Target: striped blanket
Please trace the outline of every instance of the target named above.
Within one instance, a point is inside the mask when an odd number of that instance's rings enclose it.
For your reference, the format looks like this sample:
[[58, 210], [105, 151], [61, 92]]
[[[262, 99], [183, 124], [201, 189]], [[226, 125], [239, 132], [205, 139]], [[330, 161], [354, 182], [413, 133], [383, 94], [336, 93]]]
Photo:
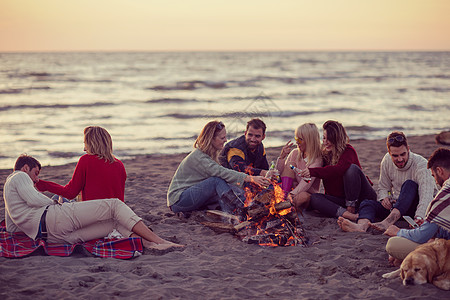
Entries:
[[17, 258], [26, 256], [32, 253], [42, 247], [44, 251], [47, 255], [58, 256], [70, 256], [74, 251], [76, 247], [82, 247], [95, 256], [104, 257], [111, 257], [121, 259], [130, 259], [143, 253], [143, 247], [141, 238], [127, 238], [112, 240], [98, 239], [82, 243], [74, 244], [50, 244], [41, 239], [35, 240], [31, 239], [23, 233], [20, 232], [12, 233], [6, 231], [5, 221], [3, 220], [0, 224], [0, 257]]
[[428, 222], [432, 222], [442, 227], [448, 231], [450, 231], [450, 179], [447, 179], [444, 183], [441, 189], [429, 205], [427, 211], [427, 215], [426, 219]]

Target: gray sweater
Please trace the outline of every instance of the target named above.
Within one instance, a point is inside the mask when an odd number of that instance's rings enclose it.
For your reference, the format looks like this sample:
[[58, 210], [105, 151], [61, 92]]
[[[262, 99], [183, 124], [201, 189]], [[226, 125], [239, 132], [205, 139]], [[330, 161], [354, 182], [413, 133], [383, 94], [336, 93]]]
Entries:
[[210, 156], [198, 149], [194, 149], [188, 156], [183, 159], [175, 173], [169, 186], [167, 197], [167, 206], [170, 206], [176, 203], [184, 190], [201, 182], [202, 181], [211, 177], [217, 177], [221, 178], [230, 184], [234, 184], [238, 186], [242, 187], [245, 178], [247, 174], [236, 171], [223, 167], [211, 158]]

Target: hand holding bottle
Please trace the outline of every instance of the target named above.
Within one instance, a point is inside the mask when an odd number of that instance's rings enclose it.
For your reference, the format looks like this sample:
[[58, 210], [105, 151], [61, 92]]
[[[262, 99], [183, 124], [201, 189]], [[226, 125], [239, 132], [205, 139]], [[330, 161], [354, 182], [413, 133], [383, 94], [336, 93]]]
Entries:
[[302, 170], [292, 165], [290, 165], [290, 168], [299, 176], [303, 178], [306, 182], [310, 182], [311, 180], [311, 179], [308, 168], [307, 168], [304, 170]]

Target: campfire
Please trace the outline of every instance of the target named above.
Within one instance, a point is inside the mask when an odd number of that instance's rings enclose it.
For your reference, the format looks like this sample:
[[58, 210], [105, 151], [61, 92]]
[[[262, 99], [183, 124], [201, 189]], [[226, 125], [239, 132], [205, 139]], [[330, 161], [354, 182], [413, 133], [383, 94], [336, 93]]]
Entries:
[[203, 224], [219, 232], [229, 232], [235, 235], [243, 241], [251, 244], [255, 243], [264, 246], [305, 246], [307, 242], [305, 233], [296, 211], [288, 197], [286, 197], [279, 184], [274, 182], [269, 188], [256, 190], [258, 191], [254, 192], [246, 188], [246, 199], [245, 203], [247, 219], [241, 222], [237, 216], [220, 211], [212, 210], [207, 211], [204, 219], [199, 221]]

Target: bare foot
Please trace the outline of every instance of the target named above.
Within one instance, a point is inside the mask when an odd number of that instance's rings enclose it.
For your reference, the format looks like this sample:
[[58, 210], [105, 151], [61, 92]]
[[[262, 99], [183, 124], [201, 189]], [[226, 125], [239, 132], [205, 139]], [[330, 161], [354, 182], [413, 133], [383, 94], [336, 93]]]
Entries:
[[161, 250], [165, 250], [174, 247], [184, 247], [184, 245], [178, 244], [168, 241], [164, 240], [164, 241], [158, 244], [158, 243], [148, 241], [144, 239], [142, 239], [143, 244], [145, 248], [152, 249]]
[[358, 220], [359, 214], [355, 213], [351, 213], [347, 211], [346, 211], [342, 214], [342, 218], [343, 217], [352, 221], [355, 222]]
[[346, 232], [366, 232], [366, 229], [364, 225], [355, 223], [349, 220], [342, 217], [339, 217], [337, 221], [338, 224], [341, 229]]
[[372, 223], [368, 224], [371, 225], [369, 226], [376, 230], [383, 232], [385, 232], [390, 225], [391, 224], [386, 224], [385, 221], [381, 221], [383, 222]]

